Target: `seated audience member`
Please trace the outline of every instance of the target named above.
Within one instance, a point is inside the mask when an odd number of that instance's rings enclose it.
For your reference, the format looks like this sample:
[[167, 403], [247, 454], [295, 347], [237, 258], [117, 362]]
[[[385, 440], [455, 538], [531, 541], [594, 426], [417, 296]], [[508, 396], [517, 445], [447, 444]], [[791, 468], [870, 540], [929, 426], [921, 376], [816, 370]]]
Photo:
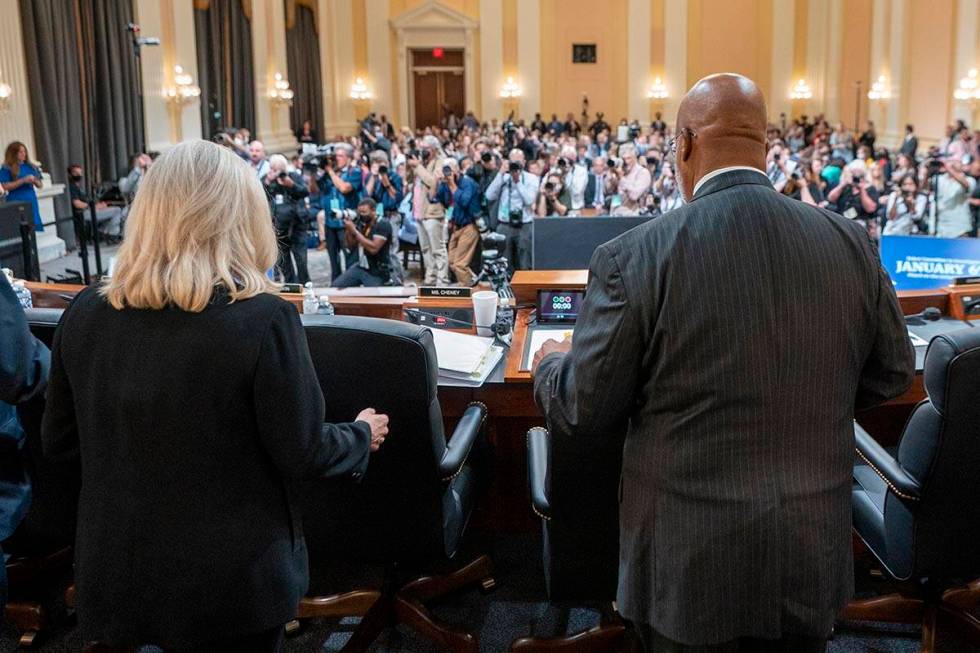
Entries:
[[885, 222], [882, 235], [912, 235], [927, 232], [926, 220], [927, 200], [925, 195], [918, 192], [918, 185], [914, 174], [909, 173], [895, 185], [895, 189], [887, 197], [887, 203], [885, 207]]
[[145, 644], [181, 651], [279, 651], [285, 623], [292, 619], [309, 581], [307, 555], [290, 488], [293, 481], [327, 475], [357, 476], [365, 471], [369, 453], [384, 441], [388, 419], [367, 408], [350, 424], [323, 424], [324, 403], [297, 310], [279, 297], [266, 273], [277, 261], [276, 238], [265, 194], [255, 171], [228, 149], [206, 141], [188, 141], [164, 153], [143, 178], [112, 278], [82, 291], [65, 311], [55, 336], [42, 435], [45, 454], [55, 459], [79, 459], [82, 476], [75, 565], [77, 616], [84, 641], [98, 641], [117, 650], [131, 650]]
[[638, 162], [635, 146], [629, 143], [621, 145], [618, 152], [622, 160], [622, 165], [613, 170], [617, 178], [617, 191], [621, 200], [621, 205], [612, 212], [613, 215], [639, 215], [644, 205], [644, 197], [650, 191], [652, 182], [650, 171]]
[[390, 284], [390, 259], [389, 254], [390, 244], [393, 237], [392, 228], [387, 219], [377, 217], [377, 204], [371, 198], [364, 198], [357, 204], [355, 220], [347, 215], [343, 216], [344, 232], [347, 248], [357, 253], [356, 263], [351, 266], [332, 283], [333, 287], [342, 288], [358, 286], [375, 287]]
[[281, 271], [285, 282], [305, 284], [309, 279], [307, 260], [307, 242], [309, 231], [309, 217], [305, 202], [310, 193], [308, 187], [300, 172], [289, 172], [285, 157], [279, 153], [269, 157], [268, 171], [262, 179], [269, 200], [277, 235], [279, 255], [276, 267]]
[[124, 177], [120, 179], [118, 183], [120, 191], [128, 203], [132, 203], [138, 190], [141, 180], [151, 165], [152, 161], [148, 154], [142, 153], [138, 153], [132, 157], [130, 172]]
[[561, 201], [561, 197], [564, 191], [564, 187], [561, 174], [553, 173], [546, 177], [538, 197], [536, 205], [536, 215], [540, 217], [553, 216], [566, 216], [570, 208]]
[[767, 174], [776, 191], [781, 192], [787, 183], [790, 176], [797, 166], [796, 162], [792, 160], [790, 152], [784, 148], [781, 142], [776, 142], [769, 151], [767, 158]]
[[806, 165], [799, 165], [792, 172], [784, 188], [783, 193], [796, 200], [815, 206], [825, 207], [827, 203], [821, 185], [820, 166]]
[[[122, 234], [122, 207], [110, 206], [105, 202], [96, 202], [96, 213], [100, 231], [111, 240], [119, 239]], [[69, 189], [72, 207], [74, 211], [88, 211], [90, 199], [84, 188], [84, 171], [80, 165], [73, 165], [68, 167]]]
[[[18, 417], [16, 405], [43, 395], [46, 387], [50, 357], [47, 347], [32, 336], [22, 307], [5, 274], [0, 273], [0, 448], [0, 536], [0, 543], [10, 538], [24, 517], [31, 502], [31, 481], [23, 464], [21, 444], [25, 436]], [[0, 611], [5, 606], [7, 597], [6, 566], [0, 566]]]
[[462, 174], [453, 160], [448, 158], [443, 161], [442, 178], [438, 187], [435, 200], [441, 203], [447, 210], [450, 237], [448, 245], [448, 254], [449, 266], [461, 286], [471, 286], [473, 281], [473, 271], [469, 268], [479, 240], [479, 232], [476, 222], [481, 210], [481, 198], [478, 183], [468, 175]]
[[828, 201], [835, 206], [835, 211], [844, 217], [862, 224], [872, 238], [877, 238], [878, 234], [877, 212], [878, 208], [878, 192], [869, 182], [866, 177], [866, 170], [863, 164], [855, 160], [844, 169], [839, 183], [827, 196]]

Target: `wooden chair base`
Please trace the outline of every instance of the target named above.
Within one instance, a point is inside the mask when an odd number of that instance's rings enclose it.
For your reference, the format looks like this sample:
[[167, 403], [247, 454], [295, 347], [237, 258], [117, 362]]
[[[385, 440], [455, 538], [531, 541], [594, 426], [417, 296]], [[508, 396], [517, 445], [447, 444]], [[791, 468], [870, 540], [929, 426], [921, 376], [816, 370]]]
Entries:
[[559, 637], [524, 637], [514, 641], [510, 648], [510, 653], [625, 653], [640, 652], [639, 643], [632, 634], [626, 623], [620, 616], [613, 605], [606, 605], [601, 609], [600, 624], [588, 630]]
[[31, 648], [37, 646], [49, 622], [49, 615], [41, 600], [35, 594], [37, 588], [49, 584], [72, 565], [72, 548], [67, 546], [43, 556], [33, 557], [14, 557], [7, 563], [6, 568], [12, 595], [5, 608], [4, 617], [6, 622], [21, 632], [18, 645], [22, 648]]
[[444, 622], [434, 615], [427, 605], [456, 591], [478, 584], [486, 591], [494, 587], [491, 560], [486, 556], [481, 556], [451, 574], [421, 577], [398, 587], [391, 587], [389, 582], [381, 591], [356, 591], [337, 596], [304, 598], [300, 603], [297, 618], [361, 616], [361, 621], [341, 653], [364, 653], [386, 629], [401, 624], [408, 626], [427, 639], [440, 645], [453, 653], [479, 653], [478, 641], [474, 635]]
[[937, 629], [940, 620], [954, 629], [960, 637], [972, 645], [980, 647], [980, 619], [973, 613], [980, 605], [980, 578], [965, 586], [948, 589], [941, 593], [937, 600], [924, 597], [912, 592], [894, 594], [862, 600], [853, 601], [844, 608], [841, 619], [856, 621], [876, 621], [894, 623], [922, 623], [921, 653], [935, 653]]

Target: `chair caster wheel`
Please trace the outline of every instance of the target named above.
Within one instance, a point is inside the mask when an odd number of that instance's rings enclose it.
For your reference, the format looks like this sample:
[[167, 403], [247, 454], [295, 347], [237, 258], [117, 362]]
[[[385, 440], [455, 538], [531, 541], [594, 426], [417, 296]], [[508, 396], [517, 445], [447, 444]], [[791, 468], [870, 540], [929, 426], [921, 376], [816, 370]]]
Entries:
[[492, 576], [485, 578], [481, 581], [481, 591], [484, 593], [488, 593], [496, 589], [496, 581]]
[[297, 635], [302, 629], [302, 624], [300, 620], [294, 618], [294, 620], [287, 622], [284, 627], [285, 635], [287, 637], [291, 637]]
[[34, 647], [37, 642], [38, 636], [38, 631], [25, 631], [21, 636], [19, 640], [19, 646], [22, 648], [30, 648]]

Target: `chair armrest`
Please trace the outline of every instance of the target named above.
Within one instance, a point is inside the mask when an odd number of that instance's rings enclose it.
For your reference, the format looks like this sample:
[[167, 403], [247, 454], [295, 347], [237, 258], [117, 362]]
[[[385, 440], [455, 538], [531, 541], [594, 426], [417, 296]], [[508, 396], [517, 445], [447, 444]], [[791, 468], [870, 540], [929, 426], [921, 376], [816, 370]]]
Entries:
[[548, 488], [548, 483], [550, 448], [549, 432], [545, 429], [540, 427], [536, 427], [527, 432], [527, 445], [529, 484], [532, 510], [543, 519], [549, 520], [551, 516]]
[[464, 412], [447, 444], [447, 448], [439, 464], [439, 474], [443, 481], [449, 481], [461, 472], [468, 456], [482, 428], [488, 410], [484, 404], [477, 402], [469, 405]]
[[858, 454], [898, 497], [915, 502], [921, 498], [921, 487], [917, 480], [910, 476], [890, 454], [860, 426], [854, 423], [855, 447]]

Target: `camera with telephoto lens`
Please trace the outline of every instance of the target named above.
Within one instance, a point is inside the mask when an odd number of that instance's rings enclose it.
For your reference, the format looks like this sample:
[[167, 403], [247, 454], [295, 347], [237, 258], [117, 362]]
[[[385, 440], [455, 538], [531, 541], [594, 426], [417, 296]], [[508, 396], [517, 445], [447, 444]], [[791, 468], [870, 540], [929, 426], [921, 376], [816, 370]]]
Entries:
[[944, 170], [944, 161], [938, 157], [933, 157], [925, 160], [925, 165], [927, 172], [927, 176], [936, 176], [942, 174]]
[[354, 222], [355, 226], [359, 231], [363, 231], [366, 227], [367, 223], [355, 210], [349, 209], [333, 209], [334, 216], [339, 220], [343, 221], [348, 219]]
[[304, 170], [315, 170], [329, 166], [334, 168], [336, 164], [336, 145], [332, 144], [320, 145], [316, 150], [310, 153], [303, 154], [301, 158]]
[[514, 173], [518, 173], [522, 172], [523, 168], [519, 161], [510, 161], [508, 168], [509, 173], [513, 174]]
[[387, 176], [389, 173], [388, 167], [385, 165], [380, 165], [378, 169], [378, 175], [381, 176]]
[[442, 173], [444, 177], [448, 178], [453, 176], [453, 169], [450, 165], [446, 165], [442, 167]]
[[546, 193], [550, 193], [554, 191], [555, 187], [554, 183], [549, 181], [544, 184], [544, 190]]

